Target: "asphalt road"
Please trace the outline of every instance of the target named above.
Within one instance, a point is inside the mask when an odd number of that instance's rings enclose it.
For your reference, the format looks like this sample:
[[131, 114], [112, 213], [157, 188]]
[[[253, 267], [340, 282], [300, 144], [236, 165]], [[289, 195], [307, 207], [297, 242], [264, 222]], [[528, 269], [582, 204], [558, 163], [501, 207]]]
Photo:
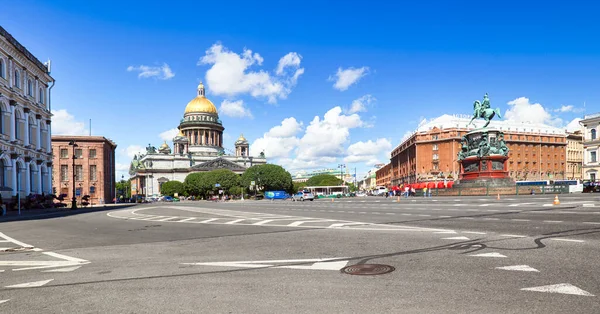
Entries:
[[[354, 198], [308, 202], [272, 201], [159, 203], [66, 216], [60, 214], [44, 216], [37, 219], [0, 223], [0, 313], [397, 313], [597, 313], [600, 306], [600, 203], [597, 195], [560, 195], [560, 205], [552, 205], [554, 196], [464, 197], [389, 199], [381, 197]], [[340, 272], [343, 266], [381, 264], [395, 267], [394, 271], [379, 275], [351, 275]]]

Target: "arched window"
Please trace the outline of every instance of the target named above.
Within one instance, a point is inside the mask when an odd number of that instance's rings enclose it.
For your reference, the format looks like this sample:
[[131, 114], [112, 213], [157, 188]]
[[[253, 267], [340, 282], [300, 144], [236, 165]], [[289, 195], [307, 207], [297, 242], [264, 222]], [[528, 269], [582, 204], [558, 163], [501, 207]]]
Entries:
[[4, 59], [1, 59], [0, 57], [0, 77], [5, 78], [6, 78], [5, 73], [5, 64]]
[[27, 93], [29, 96], [33, 96], [33, 82], [30, 80], [28, 80], [27, 85], [28, 83], [27, 88]]
[[14, 83], [15, 87], [20, 88], [20, 74], [18, 70], [15, 70], [14, 81]]
[[41, 87], [39, 90], [39, 103], [44, 104], [44, 91]]
[[0, 159], [0, 186], [4, 187], [5, 185], [5, 169], [4, 160], [2, 159]]
[[15, 128], [15, 139], [19, 139], [20, 134], [19, 129], [19, 123], [18, 114], [15, 113], [14, 116], [15, 124], [14, 122]]
[[595, 140], [596, 138], [596, 129], [592, 129], [591, 132], [591, 140]]

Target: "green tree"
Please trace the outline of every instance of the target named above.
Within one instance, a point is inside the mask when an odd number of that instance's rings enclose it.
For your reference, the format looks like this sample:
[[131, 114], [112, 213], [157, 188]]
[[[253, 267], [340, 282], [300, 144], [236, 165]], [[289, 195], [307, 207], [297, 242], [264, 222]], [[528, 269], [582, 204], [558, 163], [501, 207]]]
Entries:
[[220, 184], [220, 188], [216, 189], [222, 189], [226, 191], [230, 192], [230, 189], [234, 187], [239, 186], [240, 180], [240, 176], [236, 174], [230, 170], [226, 169], [220, 169], [216, 170], [210, 171], [210, 179], [213, 180], [212, 185], [215, 186], [215, 184]]
[[184, 195], [185, 194], [185, 190], [184, 185], [183, 183], [179, 181], [173, 180], [174, 181], [169, 181], [162, 184], [161, 189], [161, 194], [171, 196], [175, 196], [175, 192], [176, 193], [180, 196]]
[[259, 191], [266, 191], [283, 190], [287, 192], [293, 192], [293, 184], [291, 174], [280, 166], [271, 164], [265, 164], [263, 165], [256, 165], [246, 169], [240, 180], [241, 185], [245, 188], [249, 188], [251, 181], [255, 181], [256, 184]]
[[130, 198], [131, 196], [131, 181], [129, 180], [122, 180], [118, 182], [116, 182], [115, 186], [117, 190], [117, 197], [120, 197], [122, 194], [124, 198]]
[[210, 176], [208, 172], [198, 172], [196, 173], [192, 173], [187, 175], [184, 181], [184, 187], [185, 191], [191, 195], [198, 196], [206, 196], [207, 192], [213, 189], [210, 183]]
[[298, 192], [306, 186], [306, 182], [293, 182], [293, 188], [291, 193], [293, 194]]
[[322, 175], [317, 175], [312, 177], [307, 180], [306, 185], [307, 186], [337, 186], [342, 185], [342, 180], [337, 177], [333, 175], [325, 174], [320, 174]]

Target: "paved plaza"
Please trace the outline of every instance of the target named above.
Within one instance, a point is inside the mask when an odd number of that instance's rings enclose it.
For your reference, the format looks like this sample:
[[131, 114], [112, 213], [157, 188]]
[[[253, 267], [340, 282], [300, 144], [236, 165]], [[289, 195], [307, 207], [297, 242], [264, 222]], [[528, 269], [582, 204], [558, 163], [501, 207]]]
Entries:
[[[600, 278], [596, 261], [600, 258], [600, 203], [596, 194], [559, 195], [561, 205], [553, 205], [554, 195], [469, 197], [397, 198], [370, 197], [317, 200], [313, 202], [261, 201], [156, 203], [78, 213], [51, 213], [25, 220], [3, 221], [0, 225], [0, 311], [7, 313], [57, 312], [90, 313], [463, 313], [595, 313], [600, 305]], [[339, 271], [349, 265], [386, 264], [392, 272], [378, 275], [353, 275]]]

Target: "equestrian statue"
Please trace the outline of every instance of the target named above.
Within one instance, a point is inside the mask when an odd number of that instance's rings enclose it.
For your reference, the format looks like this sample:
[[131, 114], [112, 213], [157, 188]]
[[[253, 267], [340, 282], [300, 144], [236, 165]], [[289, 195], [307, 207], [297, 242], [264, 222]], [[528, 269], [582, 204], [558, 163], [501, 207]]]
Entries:
[[479, 118], [483, 118], [486, 122], [483, 128], [487, 127], [491, 121], [496, 115], [500, 118], [502, 118], [500, 112], [500, 108], [491, 109], [488, 94], [486, 93], [482, 102], [476, 100], [473, 105], [474, 110], [474, 114], [467, 127], [472, 124], [475, 119]]

